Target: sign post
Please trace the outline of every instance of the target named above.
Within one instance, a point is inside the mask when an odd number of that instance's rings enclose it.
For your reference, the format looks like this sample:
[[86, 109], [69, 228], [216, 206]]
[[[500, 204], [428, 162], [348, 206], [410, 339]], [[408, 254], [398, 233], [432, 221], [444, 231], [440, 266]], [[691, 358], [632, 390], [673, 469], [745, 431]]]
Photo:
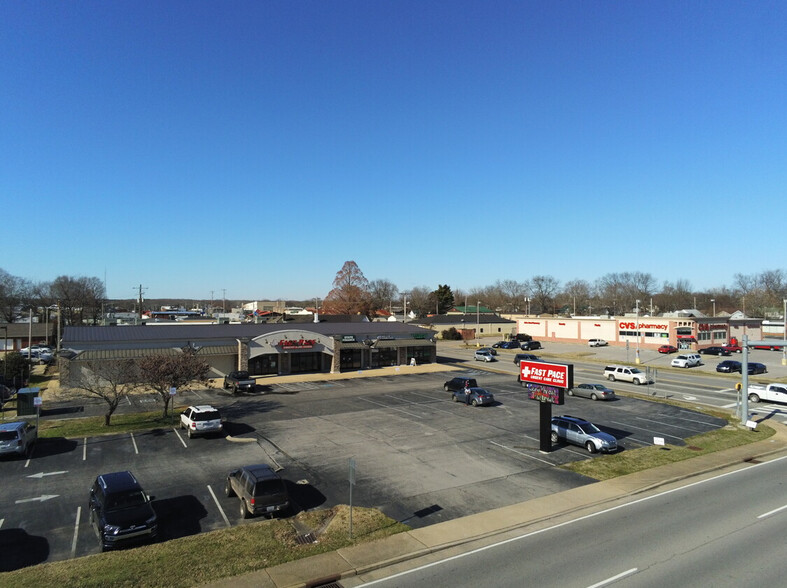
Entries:
[[348, 476], [350, 493], [349, 491], [349, 538], [352, 539], [353, 533], [353, 511], [352, 490], [355, 483], [355, 472], [356, 466], [354, 458], [349, 458], [348, 462], [349, 468]]
[[521, 385], [527, 387], [529, 399], [539, 401], [539, 448], [541, 452], [547, 453], [551, 451], [551, 432], [552, 404], [563, 405], [566, 390], [573, 388], [573, 364], [560, 364], [537, 361], [522, 360], [520, 364], [519, 380]]

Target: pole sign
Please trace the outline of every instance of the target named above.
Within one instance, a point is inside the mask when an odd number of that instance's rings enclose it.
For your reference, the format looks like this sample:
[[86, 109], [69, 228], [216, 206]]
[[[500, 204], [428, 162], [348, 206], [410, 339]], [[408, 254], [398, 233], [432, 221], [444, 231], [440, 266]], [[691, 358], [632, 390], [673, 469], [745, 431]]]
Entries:
[[521, 360], [520, 365], [519, 381], [527, 387], [530, 399], [548, 403], [560, 405], [564, 404], [564, 391], [573, 387], [573, 364], [559, 364], [537, 361]]

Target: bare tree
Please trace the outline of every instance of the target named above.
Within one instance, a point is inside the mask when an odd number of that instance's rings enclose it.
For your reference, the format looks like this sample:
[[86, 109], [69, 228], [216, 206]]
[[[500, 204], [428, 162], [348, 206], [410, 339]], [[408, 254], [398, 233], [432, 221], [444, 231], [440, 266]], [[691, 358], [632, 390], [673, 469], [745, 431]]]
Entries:
[[323, 301], [323, 311], [329, 314], [370, 314], [371, 300], [370, 302], [369, 284], [355, 261], [347, 261], [336, 275], [333, 284], [333, 288]]
[[559, 281], [555, 278], [551, 276], [544, 276], [541, 275], [532, 277], [531, 284], [531, 290], [533, 305], [538, 308], [540, 313], [548, 313], [554, 311], [555, 296], [559, 289]]
[[501, 307], [504, 311], [511, 312], [518, 312], [525, 304], [524, 300], [528, 293], [528, 285], [523, 282], [518, 282], [514, 280], [508, 279], [507, 280], [497, 281], [495, 286], [502, 296], [503, 300]]
[[102, 399], [107, 405], [107, 411], [104, 416], [104, 426], [110, 426], [111, 417], [116, 410], [120, 402], [138, 387], [137, 378], [138, 374], [137, 367], [133, 360], [121, 360], [117, 361], [90, 361], [82, 363], [79, 374], [74, 374], [76, 383], [71, 386], [82, 396]]
[[210, 366], [205, 361], [198, 357], [193, 349], [187, 347], [183, 352], [175, 355], [153, 355], [144, 357], [138, 360], [141, 383], [154, 389], [164, 404], [162, 417], [167, 417], [169, 404], [172, 397], [170, 393], [171, 388], [179, 389], [195, 381], [204, 382], [210, 370]]
[[426, 316], [434, 311], [434, 303], [430, 297], [432, 291], [426, 286], [419, 286], [411, 289], [408, 295], [408, 308], [417, 315], [422, 316]]
[[397, 286], [388, 280], [382, 279], [374, 280], [369, 283], [369, 290], [372, 310], [389, 309], [392, 305], [394, 300], [398, 300], [399, 292]]
[[582, 314], [588, 309], [590, 303], [591, 293], [591, 287], [589, 283], [584, 280], [574, 280], [566, 283], [563, 288], [562, 295], [564, 304], [570, 307], [572, 311]]
[[22, 278], [10, 274], [4, 270], [0, 269], [0, 317], [5, 322], [13, 322], [17, 317], [17, 311], [20, 306], [30, 306], [30, 282]]

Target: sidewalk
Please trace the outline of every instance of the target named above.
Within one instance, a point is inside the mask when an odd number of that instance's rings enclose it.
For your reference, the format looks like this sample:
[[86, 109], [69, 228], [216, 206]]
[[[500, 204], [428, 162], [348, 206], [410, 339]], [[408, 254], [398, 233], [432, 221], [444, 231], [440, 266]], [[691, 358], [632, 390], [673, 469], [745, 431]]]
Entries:
[[[601, 482], [512, 505], [410, 531], [386, 538], [291, 562], [237, 577], [228, 578], [206, 585], [212, 588], [236, 588], [267, 587], [274, 588], [315, 586], [367, 574], [383, 568], [432, 554], [437, 558], [452, 554], [451, 550], [472, 542], [486, 540], [490, 543], [500, 539], [508, 532], [522, 533], [527, 529], [535, 530], [539, 525], [546, 526], [559, 517], [577, 517], [629, 496], [647, 492], [689, 478], [701, 476], [729, 467], [758, 460], [787, 450], [787, 426], [769, 420], [768, 425], [776, 429], [776, 434], [766, 440]], [[444, 364], [438, 364], [439, 370], [452, 369]], [[352, 584], [360, 583], [360, 579], [353, 579]], [[428, 369], [429, 365], [413, 367]], [[407, 373], [403, 367], [397, 373]]]

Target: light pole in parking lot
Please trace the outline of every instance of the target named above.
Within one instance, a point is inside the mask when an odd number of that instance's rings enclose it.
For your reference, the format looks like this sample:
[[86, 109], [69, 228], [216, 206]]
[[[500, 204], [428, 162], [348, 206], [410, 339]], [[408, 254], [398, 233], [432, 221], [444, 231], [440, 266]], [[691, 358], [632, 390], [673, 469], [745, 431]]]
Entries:
[[712, 302], [713, 306], [713, 316], [715, 319], [716, 315], [716, 303], [715, 299], [711, 299], [710, 301]]
[[782, 360], [782, 365], [787, 365], [787, 299], [784, 299], [783, 302], [784, 306], [783, 311], [783, 344], [782, 349], [783, 353]]
[[638, 298], [636, 301], [635, 315], [636, 325], [636, 352], [635, 363], [640, 365], [640, 342], [639, 319], [639, 305], [640, 301]]

